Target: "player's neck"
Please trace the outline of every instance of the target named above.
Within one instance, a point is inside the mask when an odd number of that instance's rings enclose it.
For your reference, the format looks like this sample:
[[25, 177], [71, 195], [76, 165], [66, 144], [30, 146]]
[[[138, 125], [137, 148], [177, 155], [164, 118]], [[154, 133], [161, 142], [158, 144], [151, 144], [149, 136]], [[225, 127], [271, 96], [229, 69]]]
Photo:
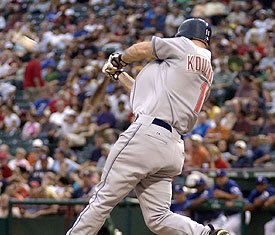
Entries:
[[192, 42], [196, 45], [202, 48], [207, 49], [206, 45], [204, 45], [206, 44], [198, 40], [194, 40], [193, 38]]

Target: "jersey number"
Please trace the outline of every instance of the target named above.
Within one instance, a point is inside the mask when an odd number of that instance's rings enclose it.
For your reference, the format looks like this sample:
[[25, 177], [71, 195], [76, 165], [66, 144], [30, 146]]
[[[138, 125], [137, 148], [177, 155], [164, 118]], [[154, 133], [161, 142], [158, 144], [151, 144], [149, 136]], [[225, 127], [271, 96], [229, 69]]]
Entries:
[[209, 89], [208, 83], [206, 82], [204, 82], [201, 86], [201, 90], [200, 95], [199, 97], [194, 111], [198, 114], [200, 112], [205, 100], [208, 95]]

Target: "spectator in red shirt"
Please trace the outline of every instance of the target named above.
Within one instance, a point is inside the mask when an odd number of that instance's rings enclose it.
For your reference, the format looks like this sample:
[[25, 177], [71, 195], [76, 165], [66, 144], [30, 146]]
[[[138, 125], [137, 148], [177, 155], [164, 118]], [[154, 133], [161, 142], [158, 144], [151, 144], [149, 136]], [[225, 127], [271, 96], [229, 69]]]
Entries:
[[8, 155], [6, 153], [2, 152], [0, 152], [0, 175], [5, 179], [10, 177], [11, 175], [12, 177], [12, 171], [8, 165]]
[[29, 94], [27, 94], [29, 99], [35, 99], [41, 90], [42, 86], [43, 88], [45, 84], [41, 76], [41, 68], [39, 58], [39, 54], [35, 53], [31, 55], [31, 59], [28, 63], [25, 70], [23, 84], [24, 89], [28, 91]]
[[210, 155], [210, 168], [213, 169], [222, 169], [229, 168], [229, 164], [222, 158], [222, 155], [219, 149], [216, 145], [212, 144], [208, 146], [208, 150]]

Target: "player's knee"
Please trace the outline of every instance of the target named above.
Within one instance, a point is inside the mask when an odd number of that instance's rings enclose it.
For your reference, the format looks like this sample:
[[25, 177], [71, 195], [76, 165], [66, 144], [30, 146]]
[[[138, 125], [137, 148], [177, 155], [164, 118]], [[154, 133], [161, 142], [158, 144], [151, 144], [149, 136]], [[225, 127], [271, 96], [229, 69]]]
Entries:
[[166, 213], [159, 213], [149, 216], [144, 216], [145, 222], [147, 226], [153, 233], [158, 234], [163, 230], [165, 226], [164, 226], [163, 222], [166, 216]]

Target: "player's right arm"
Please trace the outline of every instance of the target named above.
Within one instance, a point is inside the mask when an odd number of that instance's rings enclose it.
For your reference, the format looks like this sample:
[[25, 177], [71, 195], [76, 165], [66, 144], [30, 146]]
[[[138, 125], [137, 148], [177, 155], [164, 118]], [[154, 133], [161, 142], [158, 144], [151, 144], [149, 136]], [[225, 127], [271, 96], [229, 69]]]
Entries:
[[120, 74], [118, 78], [120, 82], [121, 82], [123, 86], [126, 90], [126, 91], [130, 93], [134, 82], [134, 78], [129, 75], [128, 73], [124, 72]]

